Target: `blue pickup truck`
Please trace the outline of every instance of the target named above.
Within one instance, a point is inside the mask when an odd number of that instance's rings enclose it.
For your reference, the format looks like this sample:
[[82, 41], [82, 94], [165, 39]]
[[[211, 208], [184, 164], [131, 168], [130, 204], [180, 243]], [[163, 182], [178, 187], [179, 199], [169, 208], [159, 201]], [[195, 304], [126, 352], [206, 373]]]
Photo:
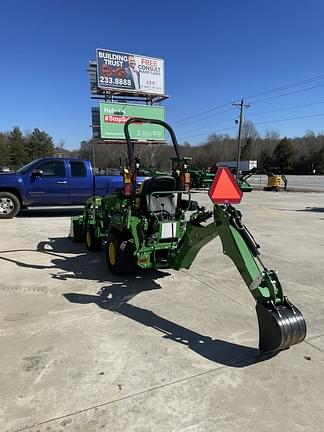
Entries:
[[[8, 219], [17, 215], [21, 208], [40, 206], [58, 206], [81, 205], [91, 196], [96, 195], [104, 196], [123, 186], [123, 180], [121, 175], [94, 175], [93, 169], [89, 160], [82, 159], [62, 158], [51, 158], [37, 159], [14, 172], [6, 172], [0, 173], [0, 219]], [[139, 183], [144, 178], [138, 178]]]

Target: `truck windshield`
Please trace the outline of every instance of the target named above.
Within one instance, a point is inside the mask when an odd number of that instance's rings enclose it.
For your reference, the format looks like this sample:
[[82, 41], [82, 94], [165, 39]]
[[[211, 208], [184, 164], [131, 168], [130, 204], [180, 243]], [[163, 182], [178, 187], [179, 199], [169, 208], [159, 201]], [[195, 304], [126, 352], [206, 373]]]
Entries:
[[31, 162], [26, 165], [25, 165], [16, 171], [17, 173], [22, 174], [26, 173], [34, 164], [40, 160], [41, 159], [36, 159], [38, 160], [35, 160]]

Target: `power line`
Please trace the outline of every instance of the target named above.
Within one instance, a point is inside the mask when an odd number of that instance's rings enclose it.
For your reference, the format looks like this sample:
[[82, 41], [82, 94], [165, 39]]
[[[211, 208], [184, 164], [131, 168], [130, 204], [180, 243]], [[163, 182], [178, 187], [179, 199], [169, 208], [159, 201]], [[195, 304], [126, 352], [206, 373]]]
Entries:
[[316, 114], [300, 116], [293, 117], [282, 119], [273, 120], [262, 122], [253, 123], [256, 125], [266, 124], [280, 122], [294, 120], [306, 118], [317, 117], [324, 116], [324, 113], [319, 113], [321, 114]]
[[[320, 84], [315, 86], [309, 87], [302, 89], [296, 90], [282, 94], [269, 97], [254, 101], [253, 103], [256, 104], [265, 101], [277, 98], [283, 97], [289, 95], [294, 94], [321, 87], [324, 87], [324, 84]], [[175, 126], [182, 127], [188, 124], [203, 120], [225, 113], [232, 111], [234, 109], [229, 109], [215, 114], [194, 120], [184, 122], [176, 123]], [[222, 106], [216, 107], [212, 109], [202, 112], [199, 114], [193, 115], [189, 118], [198, 117], [196, 116], [201, 117], [203, 114], [224, 106], [223, 104]], [[270, 91], [266, 92], [262, 92], [265, 93], [269, 93]]]
[[[251, 106], [248, 104], [243, 104], [243, 98], [240, 104], [233, 103], [234, 107], [239, 106], [240, 108], [240, 112], [239, 131], [239, 135], [238, 133], [239, 139], [238, 137], [239, 145], [239, 149], [240, 147], [241, 133], [241, 129], [243, 121], [243, 108], [247, 108]], [[199, 136], [207, 135], [209, 133], [204, 133], [206, 134], [198, 134], [188, 137], [184, 137], [187, 138], [191, 138]], [[232, 127], [226, 128], [221, 130], [221, 131], [234, 129], [233, 125]], [[191, 130], [196, 130], [203, 129], [206, 127], [204, 126], [200, 128], [197, 128]], [[231, 111], [235, 109], [235, 108], [232, 109], [228, 111]], [[224, 124], [229, 123], [230, 120]], [[214, 131], [214, 133], [217, 132], [219, 131]], [[186, 132], [190, 132], [190, 129], [189, 131]]]
[[[255, 125], [260, 125], [274, 123], [287, 121], [296, 120], [300, 119], [324, 116], [324, 113], [318, 113], [320, 114], [315, 114], [299, 116], [291, 117], [286, 118], [282, 119], [271, 120], [263, 122], [257, 122], [253, 124]], [[202, 136], [206, 136], [215, 133], [217, 133], [229, 130], [236, 129], [236, 127], [232, 126], [234, 127], [231, 127], [219, 130], [212, 130], [206, 133], [189, 136], [182, 138], [184, 139], [188, 139], [197, 137]]]
[[187, 126], [185, 125], [197, 122], [213, 117], [226, 113], [230, 112], [234, 110], [234, 108], [230, 108], [229, 110], [222, 111], [218, 113], [213, 114], [209, 116], [206, 116], [202, 118], [199, 118], [195, 120], [191, 120], [187, 121], [184, 123], [180, 125], [175, 124], [175, 126], [179, 128], [180, 127]]
[[[263, 95], [273, 93], [294, 87], [317, 81], [324, 79], [324, 73], [310, 78], [295, 82], [289, 83], [285, 85], [264, 91], [254, 94], [245, 96], [244, 99], [249, 99], [256, 98]], [[187, 122], [187, 120], [197, 117], [201, 117], [203, 115], [216, 110], [221, 109], [230, 105], [234, 102], [238, 102], [234, 100], [229, 102], [218, 106], [212, 107], [210, 109], [203, 111], [197, 113], [183, 118], [179, 120], [173, 125], [178, 126], [184, 122]], [[281, 97], [289, 94], [293, 94], [295, 92], [290, 92], [285, 94], [272, 97], [270, 98]], [[316, 86], [305, 89], [300, 90], [305, 91], [309, 89], [316, 88]], [[269, 100], [269, 97], [264, 99], [254, 103], [261, 102], [264, 100]], [[322, 85], [318, 86], [319, 87]]]
[[[186, 130], [185, 133], [188, 133], [193, 132], [197, 130], [205, 129], [209, 129], [211, 127], [209, 126], [200, 126], [202, 127], [198, 127], [193, 129]], [[233, 119], [230, 119], [226, 121], [219, 124], [216, 125], [219, 126], [225, 125], [229, 123], [233, 123]]]
[[265, 114], [272, 113], [280, 111], [283, 111], [291, 109], [296, 109], [308, 106], [312, 106], [322, 104], [324, 104], [324, 101], [318, 101], [320, 102], [316, 102], [305, 104], [293, 106], [271, 110], [260, 112], [254, 113], [253, 116], [263, 115]]
[[[286, 93], [279, 95], [277, 95], [266, 98], [253, 102], [253, 104], [255, 104], [268, 100], [283, 97], [287, 95], [298, 93], [312, 89], [324, 86], [324, 84], [320, 84], [320, 85], [310, 87], [303, 89], [295, 90], [291, 92]], [[187, 125], [193, 123], [205, 120], [206, 119], [214, 117], [221, 114], [230, 112], [234, 110], [234, 108], [231, 108], [231, 109], [223, 111], [222, 112], [203, 117], [204, 118], [199, 118], [195, 120], [188, 121], [184, 123], [177, 127], [182, 127]], [[320, 102], [317, 102], [313, 103], [294, 106], [281, 109], [272, 110], [266, 111], [262, 113], [257, 113], [254, 115], [259, 115], [274, 112], [290, 109], [299, 108], [324, 103], [324, 101]]]
[[[254, 113], [251, 116], [255, 117], [256, 116], [272, 113], [274, 113], [291, 109], [295, 109], [322, 104], [324, 104], [324, 101], [318, 101], [320, 102], [316, 102], [305, 104], [304, 104], [282, 108], [260, 112]], [[211, 127], [209, 126], [202, 126], [192, 129], [186, 130], [185, 133], [189, 133], [198, 130], [204, 129], [208, 129]], [[226, 125], [227, 124], [233, 121], [233, 119], [228, 119], [228, 120], [217, 125], [218, 126]], [[235, 108], [232, 109], [228, 111], [231, 111], [235, 109]], [[208, 118], [213, 116], [208, 116], [210, 117], [205, 117]]]
[[182, 139], [188, 139], [197, 137], [202, 136], [206, 136], [208, 135], [217, 133], [229, 130], [236, 129], [236, 127], [234, 126], [231, 127], [219, 130], [213, 130], [209, 132], [201, 134], [194, 135], [187, 137], [189, 136], [186, 136]]
[[271, 96], [266, 98], [260, 99], [262, 100], [257, 100], [253, 102], [254, 105], [258, 103], [272, 99], [278, 98], [289, 95], [298, 93], [316, 88], [323, 87], [324, 87], [324, 84], [320, 84], [320, 85], [310, 87], [303, 89], [295, 90], [291, 92], [286, 93], [279, 95]]
[[245, 99], [249, 98], [250, 99], [260, 96], [270, 93], [283, 90], [305, 84], [323, 79], [324, 79], [324, 74], [322, 74], [311, 78], [299, 81], [285, 85], [272, 89], [254, 94], [245, 96]]
[[194, 114], [184, 118], [181, 120], [175, 123], [174, 125], [177, 126], [185, 121], [210, 112], [216, 110], [223, 108], [224, 108], [230, 105], [231, 104], [230, 102], [228, 103], [214, 107], [205, 111], [199, 112], [201, 113]]

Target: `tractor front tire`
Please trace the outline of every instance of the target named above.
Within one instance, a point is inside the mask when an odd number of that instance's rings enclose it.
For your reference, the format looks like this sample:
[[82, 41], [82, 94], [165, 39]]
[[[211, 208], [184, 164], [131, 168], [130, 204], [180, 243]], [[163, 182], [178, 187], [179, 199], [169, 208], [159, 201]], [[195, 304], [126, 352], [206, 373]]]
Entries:
[[100, 239], [96, 238], [95, 234], [95, 230], [94, 227], [90, 226], [91, 227], [87, 227], [86, 231], [85, 240], [86, 246], [88, 250], [94, 252], [100, 250], [101, 246], [101, 242]]
[[13, 194], [9, 192], [3, 191], [1, 192], [0, 193], [0, 219], [8, 219], [12, 218], [16, 216], [20, 210], [21, 206], [20, 202], [16, 195]]
[[121, 233], [115, 231], [109, 233], [107, 240], [106, 251], [106, 261], [109, 271], [113, 274], [119, 275], [123, 275], [135, 272], [137, 267], [137, 263], [136, 258], [133, 254], [134, 250], [134, 246], [132, 242], [128, 239], [124, 237]]

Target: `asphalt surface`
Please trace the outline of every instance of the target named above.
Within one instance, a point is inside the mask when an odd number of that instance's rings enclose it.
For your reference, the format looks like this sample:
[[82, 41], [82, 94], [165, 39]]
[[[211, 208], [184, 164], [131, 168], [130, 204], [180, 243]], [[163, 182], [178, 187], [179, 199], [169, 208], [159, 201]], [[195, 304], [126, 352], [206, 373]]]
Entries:
[[[114, 278], [105, 267], [104, 252], [88, 253], [83, 244], [75, 244], [67, 239], [70, 215], [78, 211], [31, 211], [11, 220], [1, 220], [0, 253], [0, 431], [8, 432], [29, 431], [37, 432], [156, 431], [224, 431], [322, 431], [324, 422], [323, 397], [324, 375], [324, 305], [323, 297], [324, 193], [254, 192], [245, 195], [242, 204], [238, 206], [244, 216], [244, 221], [261, 245], [262, 258], [267, 267], [277, 269], [286, 295], [303, 312], [308, 328], [306, 341], [274, 356], [260, 356], [258, 350], [258, 331], [253, 299], [233, 264], [222, 252], [220, 240], [216, 238], [201, 251], [190, 270], [144, 272], [129, 278]], [[193, 195], [201, 203], [210, 206], [207, 194], [200, 192]]]

